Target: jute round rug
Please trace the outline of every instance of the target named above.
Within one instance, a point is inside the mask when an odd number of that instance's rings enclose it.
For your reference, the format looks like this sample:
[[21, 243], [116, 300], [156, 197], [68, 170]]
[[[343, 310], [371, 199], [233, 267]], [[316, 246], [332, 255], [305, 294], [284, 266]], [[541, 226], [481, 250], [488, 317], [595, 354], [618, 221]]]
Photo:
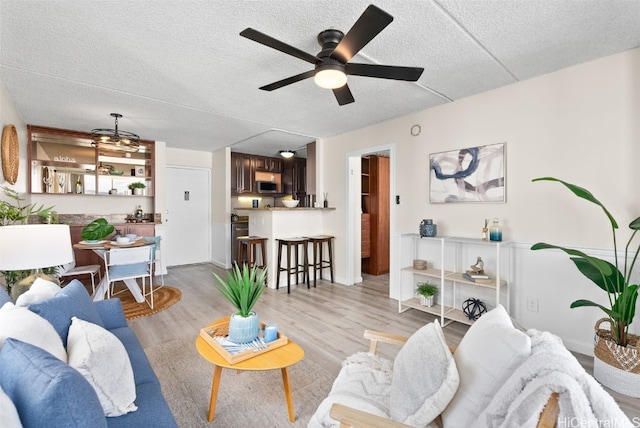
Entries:
[[181, 290], [166, 285], [154, 291], [154, 307], [152, 310], [146, 302], [137, 303], [131, 293], [127, 290], [115, 296], [121, 300], [126, 319], [133, 319], [153, 314], [168, 308], [177, 302], [181, 299]]
[[145, 351], [160, 382], [165, 397], [180, 428], [229, 428], [233, 427], [254, 428], [304, 428], [322, 401], [329, 393], [334, 377], [306, 356], [298, 363], [290, 367], [289, 373], [296, 419], [294, 423], [289, 423], [281, 370], [237, 372], [233, 370], [223, 369], [214, 421], [210, 424], [207, 419], [214, 367], [198, 354], [195, 345], [196, 331], [192, 336], [147, 348]]

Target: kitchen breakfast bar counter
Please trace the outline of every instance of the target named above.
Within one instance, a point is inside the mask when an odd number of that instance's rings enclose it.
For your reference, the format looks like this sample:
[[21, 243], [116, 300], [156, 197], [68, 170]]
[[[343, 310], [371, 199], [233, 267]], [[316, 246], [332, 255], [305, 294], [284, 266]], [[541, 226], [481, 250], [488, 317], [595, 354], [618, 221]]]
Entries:
[[[276, 288], [277, 256], [277, 250], [276, 239], [291, 238], [327, 234], [332, 232], [323, 228], [325, 216], [335, 213], [336, 208], [324, 208], [302, 207], [291, 208], [283, 207], [267, 207], [263, 208], [236, 208], [237, 214], [249, 216], [249, 235], [268, 238], [266, 264], [268, 268], [268, 284], [270, 288]], [[286, 287], [287, 281], [286, 274], [281, 272], [280, 284]]]

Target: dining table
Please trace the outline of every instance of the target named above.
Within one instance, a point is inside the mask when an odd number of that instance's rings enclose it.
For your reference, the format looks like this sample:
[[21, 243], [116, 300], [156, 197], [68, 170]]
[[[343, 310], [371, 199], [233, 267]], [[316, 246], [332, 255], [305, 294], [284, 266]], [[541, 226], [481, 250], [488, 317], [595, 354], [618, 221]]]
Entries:
[[[113, 240], [86, 241], [84, 240], [74, 244], [72, 248], [84, 250], [90, 250], [100, 256], [105, 265], [105, 269], [108, 269], [106, 257], [108, 252], [114, 248], [130, 248], [150, 245], [154, 245], [155, 241], [153, 237], [148, 238], [141, 236], [128, 243], [121, 244]], [[136, 279], [125, 279], [123, 281], [133, 296], [137, 303], [142, 303], [146, 301], [137, 283]], [[108, 290], [109, 284], [106, 274], [101, 279], [92, 298], [95, 301], [104, 300], [104, 297]]]

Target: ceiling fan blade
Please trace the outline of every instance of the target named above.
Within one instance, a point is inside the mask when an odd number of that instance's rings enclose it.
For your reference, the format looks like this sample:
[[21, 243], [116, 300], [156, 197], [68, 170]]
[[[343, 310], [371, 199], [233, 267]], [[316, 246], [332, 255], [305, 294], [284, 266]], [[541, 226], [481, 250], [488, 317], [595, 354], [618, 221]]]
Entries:
[[344, 36], [330, 56], [333, 58], [346, 63], [388, 25], [393, 21], [393, 17], [389, 14], [376, 6], [370, 4], [367, 8], [348, 32]]
[[418, 81], [425, 68], [393, 66], [372, 64], [348, 63], [346, 66], [346, 73], [349, 75], [354, 75], [379, 78], [388, 79], [408, 81]]
[[314, 76], [315, 72], [314, 70], [311, 70], [273, 83], [260, 87], [259, 89], [267, 91], [272, 91], [280, 88]]
[[347, 84], [343, 86], [332, 90], [340, 106], [352, 103], [355, 101], [353, 96]]
[[272, 48], [310, 63], [315, 64], [320, 61], [317, 57], [292, 46], [289, 45], [274, 38], [258, 31], [252, 28], [247, 28], [239, 34], [244, 37]]

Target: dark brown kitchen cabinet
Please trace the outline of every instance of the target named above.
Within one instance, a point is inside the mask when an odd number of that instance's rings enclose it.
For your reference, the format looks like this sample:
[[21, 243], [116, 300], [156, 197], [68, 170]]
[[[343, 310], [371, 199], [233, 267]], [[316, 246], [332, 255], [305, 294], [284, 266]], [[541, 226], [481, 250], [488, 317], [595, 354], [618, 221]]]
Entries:
[[299, 199], [303, 200], [306, 195], [306, 159], [296, 158], [294, 162], [294, 167], [293, 171], [294, 177], [293, 181], [294, 183], [294, 191], [298, 198]]
[[300, 200], [304, 200], [306, 193], [306, 159], [302, 158], [290, 158], [283, 161], [283, 172], [282, 176], [283, 188], [283, 193], [291, 195]]
[[283, 165], [281, 159], [269, 157], [263, 157], [259, 156], [254, 158], [255, 166], [255, 170], [273, 172], [278, 173], [282, 172]]
[[254, 158], [249, 155], [241, 153], [231, 152], [231, 194], [236, 195], [244, 193], [249, 193], [254, 191]]

